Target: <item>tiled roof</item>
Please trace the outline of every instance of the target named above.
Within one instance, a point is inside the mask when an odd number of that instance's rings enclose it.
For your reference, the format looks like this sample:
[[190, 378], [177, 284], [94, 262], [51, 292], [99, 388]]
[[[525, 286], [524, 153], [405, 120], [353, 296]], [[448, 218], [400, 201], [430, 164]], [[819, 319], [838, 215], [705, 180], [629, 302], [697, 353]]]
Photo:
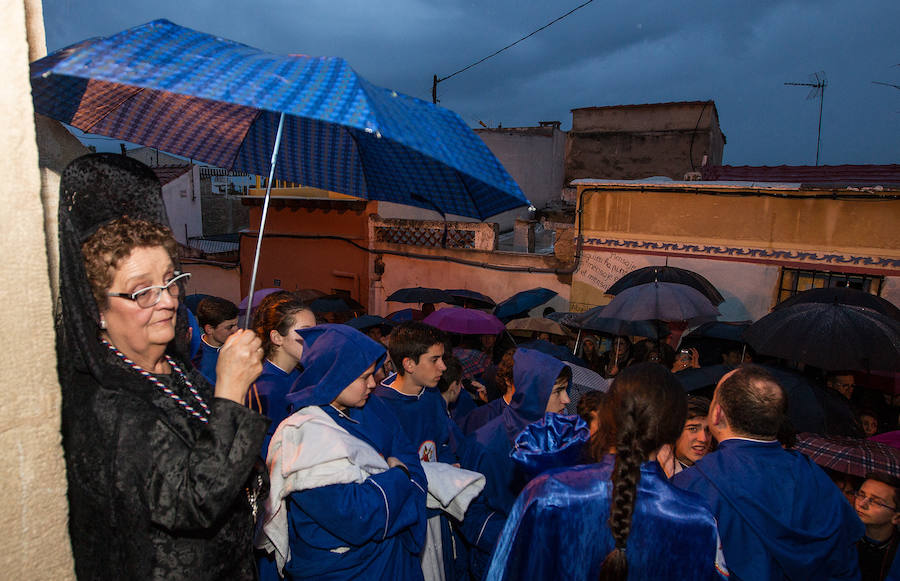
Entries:
[[781, 182], [799, 183], [811, 186], [841, 186], [900, 186], [900, 164], [892, 165], [863, 165], [779, 166], [704, 166], [701, 171], [703, 181]]
[[184, 165], [165, 165], [151, 168], [163, 186], [191, 170], [192, 166], [191, 164], [186, 164]]
[[199, 250], [207, 254], [214, 254], [228, 252], [235, 252], [239, 250], [239, 243], [230, 241], [214, 240], [206, 238], [191, 238], [188, 245], [192, 248]]

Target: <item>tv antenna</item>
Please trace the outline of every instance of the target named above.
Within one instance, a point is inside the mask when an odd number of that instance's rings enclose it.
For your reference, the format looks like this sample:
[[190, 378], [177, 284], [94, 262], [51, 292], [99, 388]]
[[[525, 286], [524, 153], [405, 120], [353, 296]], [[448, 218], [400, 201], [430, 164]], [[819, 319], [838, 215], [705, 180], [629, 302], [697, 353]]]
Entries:
[[820, 101], [817, 140], [816, 161], [815, 165], [817, 166], [819, 162], [820, 143], [821, 135], [822, 116], [824, 96], [824, 91], [827, 84], [826, 76], [824, 71], [819, 71], [809, 76], [809, 82], [803, 83], [783, 83], [787, 86], [805, 86], [811, 88], [806, 98], [809, 100], [818, 97]]

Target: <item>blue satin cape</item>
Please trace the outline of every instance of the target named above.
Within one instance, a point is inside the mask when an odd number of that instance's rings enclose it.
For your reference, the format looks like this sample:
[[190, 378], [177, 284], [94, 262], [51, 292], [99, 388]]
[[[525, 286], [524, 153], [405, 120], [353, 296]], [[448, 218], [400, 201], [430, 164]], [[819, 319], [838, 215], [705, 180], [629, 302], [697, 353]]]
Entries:
[[[530, 482], [516, 501], [497, 546], [487, 577], [489, 581], [536, 579], [590, 580], [598, 577], [601, 564], [615, 544], [607, 522], [610, 514], [611, 476], [614, 466], [614, 456], [608, 455], [600, 463], [546, 472]], [[717, 538], [715, 521], [698, 496], [678, 489], [669, 484], [656, 461], [642, 464], [636, 502], [626, 553], [629, 569], [628, 579], [679, 580], [722, 579], [715, 565]]]
[[844, 496], [823, 471], [800, 452], [784, 451], [779, 443], [737, 439], [727, 439], [720, 443], [718, 449], [673, 477], [672, 482], [677, 486], [700, 494], [718, 520], [726, 562], [736, 578], [757, 581], [788, 578], [798, 580], [859, 579], [858, 556], [854, 543], [863, 535], [864, 527]]

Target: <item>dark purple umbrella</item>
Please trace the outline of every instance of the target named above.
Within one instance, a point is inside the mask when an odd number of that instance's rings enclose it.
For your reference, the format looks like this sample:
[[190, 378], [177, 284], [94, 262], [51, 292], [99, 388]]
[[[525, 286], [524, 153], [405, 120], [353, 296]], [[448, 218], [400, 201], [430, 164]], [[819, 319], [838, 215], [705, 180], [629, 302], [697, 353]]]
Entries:
[[410, 303], [450, 303], [455, 299], [447, 292], [436, 288], [418, 287], [411, 287], [397, 290], [384, 300], [391, 302]]
[[900, 451], [885, 444], [869, 440], [844, 437], [823, 436], [818, 434], [802, 433], [798, 435], [798, 442], [794, 449], [804, 454], [819, 465], [836, 471], [865, 478], [869, 472], [881, 472], [900, 478]]
[[424, 322], [438, 328], [448, 332], [463, 334], [497, 334], [505, 330], [503, 323], [495, 316], [478, 310], [455, 307], [449, 307], [434, 311], [424, 319]]
[[387, 318], [395, 323], [407, 321], [418, 321], [424, 318], [423, 312], [418, 309], [409, 308], [403, 309], [388, 314]]
[[333, 294], [318, 298], [309, 303], [309, 308], [315, 313], [363, 312], [365, 312], [365, 307], [353, 299], [340, 294]]
[[830, 303], [800, 303], [773, 311], [746, 329], [743, 335], [744, 340], [760, 353], [800, 362], [827, 370], [900, 370], [900, 321], [862, 307]]
[[714, 320], [720, 313], [707, 297], [692, 287], [677, 283], [654, 282], [631, 287], [621, 292], [602, 310], [604, 317], [634, 321], [662, 320], [660, 321], [685, 321], [692, 323]]
[[823, 303], [827, 304], [836, 303], [847, 305], [852, 305], [866, 308], [888, 316], [900, 322], [900, 310], [890, 302], [878, 296], [849, 287], [831, 287], [807, 290], [796, 294], [786, 299], [773, 308], [777, 310], [801, 303]]
[[629, 288], [639, 285], [654, 282], [663, 282], [680, 284], [689, 286], [697, 290], [709, 299], [712, 304], [718, 305], [725, 301], [719, 292], [705, 277], [693, 271], [669, 266], [650, 266], [635, 270], [623, 276], [607, 290], [606, 294], [616, 295]]
[[[253, 294], [253, 301], [251, 310], [257, 308], [263, 299], [270, 294], [277, 292], [287, 290], [282, 288], [265, 288], [256, 290]], [[244, 297], [238, 306], [241, 312], [246, 312], [248, 304], [249, 295]]]

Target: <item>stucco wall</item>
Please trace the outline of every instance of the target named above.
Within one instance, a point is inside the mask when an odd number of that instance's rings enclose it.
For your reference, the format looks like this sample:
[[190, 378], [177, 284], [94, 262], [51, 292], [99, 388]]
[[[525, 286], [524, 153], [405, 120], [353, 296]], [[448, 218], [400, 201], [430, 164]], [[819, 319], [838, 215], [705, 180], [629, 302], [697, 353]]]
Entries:
[[201, 196], [199, 182], [199, 166], [193, 165], [191, 170], [164, 185], [162, 191], [169, 221], [175, 237], [180, 244], [187, 244], [187, 238], [203, 236], [202, 225]]
[[[41, 176], [28, 73], [28, 61], [45, 53], [40, 1], [3, 0], [0, 4], [0, 19], [4, 41], [0, 45], [0, 58], [6, 73], [0, 88], [0, 113], [4, 130], [0, 153], [8, 165], [8, 174], [16, 178], [0, 185], [0, 197], [4, 209], [0, 214], [0, 246], [5, 266], [0, 289], [7, 307], [0, 311], [0, 325], [7, 340], [0, 354], [0, 387], [3, 404], [0, 408], [0, 482], [4, 483], [0, 497], [0, 569], [5, 579], [75, 579], [67, 531], [66, 483], [60, 436], [60, 394], [56, 373], [51, 290], [48, 266]], [[47, 183], [46, 199], [52, 198], [51, 184]]]

